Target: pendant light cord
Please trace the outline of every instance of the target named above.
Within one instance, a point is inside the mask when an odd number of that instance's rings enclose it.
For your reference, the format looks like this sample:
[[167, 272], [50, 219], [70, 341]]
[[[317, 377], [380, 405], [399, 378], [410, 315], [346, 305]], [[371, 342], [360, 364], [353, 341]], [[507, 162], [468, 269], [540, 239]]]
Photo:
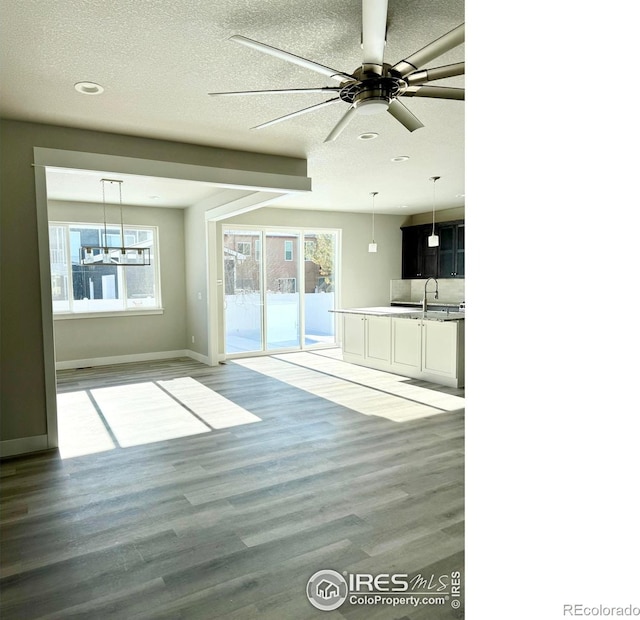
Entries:
[[433, 183], [432, 209], [432, 236], [435, 236], [435, 185], [436, 181], [441, 177], [437, 176], [434, 176], [429, 179], [434, 182]]
[[371, 192], [372, 198], [372, 243], [375, 243], [375, 196], [379, 193], [377, 192]]
[[104, 236], [102, 246], [106, 251], [107, 243], [107, 232], [106, 209], [105, 185], [105, 179], [101, 179], [102, 191], [103, 209], [104, 231]]

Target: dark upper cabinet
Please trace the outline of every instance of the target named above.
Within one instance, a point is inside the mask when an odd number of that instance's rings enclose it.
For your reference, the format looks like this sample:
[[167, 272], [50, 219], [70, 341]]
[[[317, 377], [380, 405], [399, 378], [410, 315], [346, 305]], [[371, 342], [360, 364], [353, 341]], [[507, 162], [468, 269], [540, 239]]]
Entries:
[[442, 278], [459, 278], [464, 277], [465, 270], [464, 265], [465, 246], [464, 239], [465, 228], [464, 221], [457, 221], [455, 222], [448, 222], [437, 225], [437, 229], [440, 239], [438, 276]]
[[411, 279], [432, 277], [449, 278], [464, 278], [464, 220], [450, 222], [436, 223], [435, 231], [439, 238], [439, 247], [428, 247], [428, 238], [432, 233], [432, 224], [402, 227], [402, 279]]
[[428, 238], [432, 231], [432, 225], [420, 225], [416, 226], [402, 227], [402, 279], [409, 279], [435, 277], [438, 275], [438, 247], [428, 247]]

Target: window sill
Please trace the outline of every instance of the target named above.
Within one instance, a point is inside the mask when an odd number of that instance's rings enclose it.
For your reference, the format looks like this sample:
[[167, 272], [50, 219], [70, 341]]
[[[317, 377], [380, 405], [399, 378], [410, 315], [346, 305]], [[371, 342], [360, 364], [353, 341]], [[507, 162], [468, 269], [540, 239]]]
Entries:
[[64, 312], [66, 313], [54, 313], [53, 316], [54, 321], [57, 320], [83, 319], [92, 318], [106, 318], [156, 315], [161, 315], [165, 312], [163, 308], [148, 308], [150, 309], [134, 310], [112, 311], [102, 311], [78, 313]]

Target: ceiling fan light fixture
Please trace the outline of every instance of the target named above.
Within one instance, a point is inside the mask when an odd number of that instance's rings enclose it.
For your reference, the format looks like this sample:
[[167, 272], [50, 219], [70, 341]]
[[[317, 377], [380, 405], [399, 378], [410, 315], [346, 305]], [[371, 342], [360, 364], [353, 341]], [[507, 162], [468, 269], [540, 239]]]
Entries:
[[386, 98], [368, 98], [355, 102], [354, 105], [359, 115], [373, 115], [388, 111], [390, 101]]

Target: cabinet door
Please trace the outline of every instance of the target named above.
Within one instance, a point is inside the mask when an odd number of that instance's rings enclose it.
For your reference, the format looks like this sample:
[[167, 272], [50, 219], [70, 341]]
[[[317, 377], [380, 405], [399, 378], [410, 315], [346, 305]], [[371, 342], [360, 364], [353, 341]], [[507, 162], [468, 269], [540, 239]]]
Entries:
[[423, 350], [423, 370], [455, 378], [457, 374], [457, 352], [458, 342], [457, 338], [458, 330], [457, 322], [453, 321], [448, 322], [434, 321], [424, 321], [423, 336], [424, 345]]
[[365, 321], [366, 325], [365, 331], [366, 343], [366, 357], [375, 361], [390, 363], [391, 357], [391, 317], [367, 316]]
[[438, 275], [438, 247], [432, 248], [428, 247], [428, 238], [432, 230], [431, 226], [420, 225], [418, 226], [411, 226], [402, 228], [402, 278], [407, 279], [424, 278]]
[[402, 229], [402, 278], [407, 279], [421, 277], [417, 274], [421, 272], [419, 256], [422, 232], [420, 227], [406, 227]]
[[343, 353], [364, 358], [365, 340], [365, 319], [364, 315], [356, 314], [343, 314]]
[[421, 366], [421, 342], [422, 336], [421, 321], [417, 320], [396, 318], [392, 318], [392, 357], [391, 364], [400, 372], [409, 370], [415, 372], [419, 371]]
[[464, 224], [456, 226], [456, 267], [455, 269], [456, 277], [464, 277], [465, 271], [465, 228]]
[[447, 278], [464, 277], [464, 222], [452, 222], [438, 225], [438, 232], [440, 240], [438, 274], [442, 278]]

